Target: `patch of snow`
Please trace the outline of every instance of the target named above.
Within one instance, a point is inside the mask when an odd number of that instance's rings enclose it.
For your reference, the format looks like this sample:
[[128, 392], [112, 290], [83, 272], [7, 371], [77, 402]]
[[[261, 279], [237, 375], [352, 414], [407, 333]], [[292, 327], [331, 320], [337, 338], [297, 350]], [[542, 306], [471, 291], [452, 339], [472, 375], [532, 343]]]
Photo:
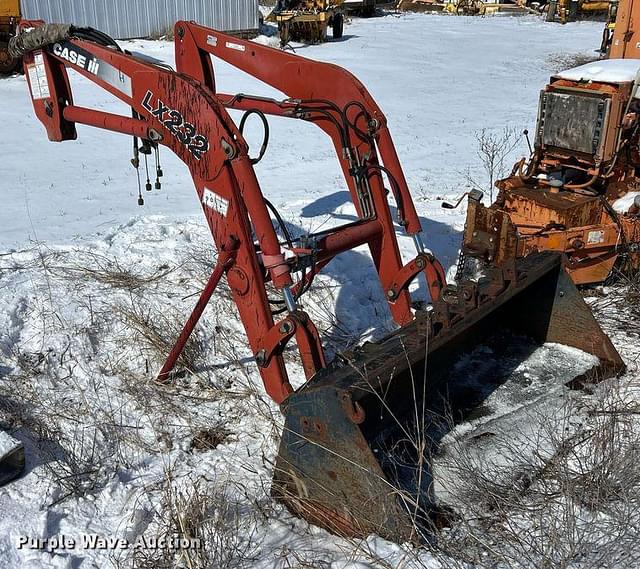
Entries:
[[7, 454], [15, 449], [19, 444], [18, 442], [6, 433], [0, 429], [0, 459]]
[[635, 204], [640, 207], [640, 191], [636, 192], [630, 192], [624, 196], [615, 201], [612, 205], [615, 210], [620, 213], [624, 213], [628, 212], [631, 207]]
[[609, 59], [589, 63], [558, 73], [556, 76], [563, 79], [577, 81], [589, 81], [609, 83], [614, 83], [635, 81], [640, 69], [640, 59]]

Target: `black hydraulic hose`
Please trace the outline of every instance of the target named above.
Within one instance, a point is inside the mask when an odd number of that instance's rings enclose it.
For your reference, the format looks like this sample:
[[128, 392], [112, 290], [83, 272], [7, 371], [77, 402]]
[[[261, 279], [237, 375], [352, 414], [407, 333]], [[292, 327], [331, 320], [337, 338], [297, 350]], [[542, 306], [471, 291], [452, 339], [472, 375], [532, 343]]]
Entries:
[[360, 139], [369, 144], [373, 145], [374, 141], [373, 137], [368, 133], [362, 130], [357, 126], [357, 122], [361, 116], [367, 119], [367, 114], [362, 111], [360, 111], [354, 118], [353, 122], [349, 122], [349, 125], [353, 130], [360, 138]]
[[[346, 128], [347, 124], [346, 116], [344, 115], [344, 111], [334, 102], [328, 100], [320, 99], [303, 99], [301, 100], [297, 100], [296, 103], [301, 106], [316, 105], [324, 105], [325, 109], [323, 110], [332, 110], [341, 116], [344, 127]], [[318, 108], [312, 110], [322, 110]]]
[[322, 104], [340, 114], [346, 130], [350, 127], [365, 141], [370, 141], [370, 135], [359, 129], [354, 122], [349, 121], [348, 114], [349, 109], [354, 106], [358, 107], [361, 111], [356, 119], [362, 114], [366, 119], [370, 116], [365, 106], [359, 101], [353, 100], [346, 104], [344, 108], [342, 109], [334, 102], [322, 99], [306, 99], [299, 102], [304, 105], [315, 104]]
[[270, 135], [270, 127], [266, 115], [261, 111], [257, 109], [252, 109], [243, 114], [239, 127], [240, 133], [244, 135], [244, 129], [248, 118], [252, 115], [257, 115], [261, 120], [263, 124], [264, 132], [263, 140], [259, 154], [257, 158], [250, 158], [252, 164], [255, 165], [259, 163], [263, 158], [266, 152], [269, 143]]
[[[345, 110], [340, 108], [337, 104], [331, 101], [323, 99], [305, 99], [297, 101], [299, 107], [304, 107], [304, 110], [310, 112], [323, 112], [323, 114], [331, 115], [327, 110], [332, 110], [341, 116], [342, 127], [339, 127], [336, 119], [332, 116], [336, 125], [342, 133], [343, 146], [346, 148], [350, 148], [351, 144], [349, 133], [349, 122]], [[308, 107], [308, 105], [324, 105], [326, 109], [318, 108]]]
[[301, 99], [296, 101], [304, 105], [313, 104], [321, 104], [326, 106], [332, 109], [341, 114], [343, 112], [338, 105], [334, 102], [329, 100], [321, 99]]
[[352, 100], [344, 107], [344, 113], [346, 114], [348, 111], [350, 107], [355, 106], [359, 108], [365, 115], [369, 114], [366, 108], [360, 101]]
[[115, 40], [108, 35], [100, 31], [90, 27], [71, 27], [71, 35], [80, 39], [86, 40], [107, 47], [114, 47], [117, 51], [122, 52], [122, 50]]
[[[343, 110], [335, 103], [331, 101], [323, 99], [289, 99], [284, 102], [295, 102], [295, 111], [298, 113], [306, 113], [311, 114], [316, 113], [332, 123], [338, 130], [343, 148], [347, 149], [351, 149], [351, 140], [350, 131], [352, 130], [363, 140], [368, 143], [372, 144], [372, 137], [360, 129], [348, 119], [347, 114], [349, 107], [356, 106], [361, 109], [361, 112], [365, 119], [370, 116], [363, 104], [358, 101], [350, 101]], [[259, 101], [274, 101], [271, 99], [244, 94], [240, 93], [233, 96], [230, 100], [225, 102], [225, 106], [229, 106], [244, 99]], [[312, 117], [307, 119], [312, 122], [320, 117]], [[331, 111], [339, 115], [340, 120], [337, 119]], [[359, 112], [357, 120], [361, 116]]]
[[605, 196], [601, 196], [600, 199], [604, 208], [607, 212], [612, 218], [618, 227], [625, 252], [629, 250], [629, 246], [623, 226], [621, 222], [617, 211], [613, 207], [607, 200]]
[[365, 167], [365, 171], [374, 170], [385, 173], [389, 179], [392, 187], [392, 191], [398, 207], [398, 218], [402, 224], [406, 223], [404, 216], [404, 206], [400, 189], [400, 185], [394, 175], [384, 166], [377, 164], [372, 164]]
[[293, 240], [283, 219], [279, 212], [271, 202], [264, 197], [264, 201], [269, 210], [272, 212], [278, 223], [285, 238], [287, 245], [291, 248], [293, 248]]
[[[373, 137], [367, 132], [363, 131], [357, 126], [357, 122], [360, 117], [364, 117], [368, 124], [370, 119], [370, 115], [364, 105], [358, 101], [350, 101], [345, 107], [343, 113], [347, 123], [362, 140], [371, 144], [373, 143]], [[360, 111], [351, 123], [348, 118], [348, 110], [355, 105]]]
[[[281, 215], [275, 206], [268, 200], [264, 198], [265, 203], [268, 209], [272, 212], [278, 223], [285, 238], [285, 240], [290, 249], [293, 249], [293, 239]], [[305, 284], [307, 272], [306, 266], [302, 271], [302, 275], [300, 281], [299, 280], [300, 286], [295, 297], [297, 301], [309, 290], [315, 276], [313, 268], [312, 271], [312, 275], [308, 283]], [[283, 305], [285, 301], [278, 299], [274, 299], [268, 298], [269, 303], [275, 305]], [[275, 311], [272, 311], [273, 315], [278, 315], [285, 312], [287, 308]]]
[[[339, 130], [343, 146], [348, 147], [348, 124], [343, 113], [336, 104], [329, 101], [319, 99], [315, 100], [288, 99], [282, 102], [275, 101], [273, 99], [239, 93], [224, 103], [225, 106], [231, 106], [236, 102], [244, 100], [261, 101], [272, 102], [282, 107], [284, 103], [294, 103], [296, 113], [319, 113], [324, 116], [334, 124]], [[328, 111], [332, 110], [339, 114], [343, 123], [341, 126], [339, 121]], [[323, 105], [325, 108], [308, 106], [315, 104]]]
[[[321, 115], [334, 124], [340, 134], [341, 142], [343, 148], [350, 148], [350, 139], [348, 129], [342, 124], [338, 120], [332, 113], [326, 110], [320, 109], [312, 109], [302, 107], [298, 109], [302, 112], [310, 112], [317, 113]], [[311, 118], [307, 120], [314, 121]]]

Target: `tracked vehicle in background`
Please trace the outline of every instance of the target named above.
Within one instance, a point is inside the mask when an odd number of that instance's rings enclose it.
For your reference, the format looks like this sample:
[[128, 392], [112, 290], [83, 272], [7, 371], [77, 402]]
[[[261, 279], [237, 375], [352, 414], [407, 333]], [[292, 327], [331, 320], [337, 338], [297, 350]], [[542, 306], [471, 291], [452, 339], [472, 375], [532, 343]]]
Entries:
[[[166, 146], [189, 167], [199, 202], [217, 248], [217, 260], [207, 285], [159, 375], [158, 381], [171, 381], [185, 344], [222, 278], [226, 279], [267, 393], [281, 408], [285, 421], [271, 492], [297, 514], [340, 535], [363, 536], [374, 533], [399, 542], [423, 537], [434, 507], [429, 481], [430, 445], [421, 435], [431, 403], [450, 392], [460, 379], [456, 362], [491, 339], [508, 349], [518, 336], [537, 346], [548, 341], [587, 351], [590, 365], [576, 380], [602, 379], [620, 373], [625, 365], [565, 272], [560, 254], [550, 252], [489, 266], [484, 279], [446, 287], [444, 269], [423, 243], [423, 231], [384, 115], [363, 85], [345, 69], [238, 39], [190, 22], [178, 22], [175, 27], [176, 71], [124, 54], [113, 40], [93, 29], [45, 25], [19, 35], [12, 43], [13, 54], [23, 57], [35, 113], [52, 141], [75, 140], [79, 123], [135, 137], [134, 167], [141, 156]], [[262, 192], [253, 165], [264, 158], [268, 140], [254, 159], [242, 134], [247, 117], [254, 115], [266, 124], [270, 115], [316, 124], [333, 143], [358, 218], [353, 222], [315, 233], [281, 239], [275, 231], [281, 217]], [[341, 253], [367, 245], [388, 310], [398, 328], [382, 340], [327, 360], [319, 332], [303, 307], [304, 296], [321, 270]], [[66, 69], [70, 68], [132, 108], [132, 114], [118, 115], [76, 105]], [[286, 95], [283, 100], [221, 91], [213, 62], [222, 60]], [[291, 384], [283, 352], [295, 349], [307, 379], [295, 390]], [[418, 277], [426, 279], [431, 305], [417, 310], [408, 286]], [[415, 243], [417, 256], [406, 261], [401, 257], [396, 235], [396, 222]], [[238, 126], [227, 111], [245, 111]], [[492, 389], [505, 380], [492, 377]], [[389, 204], [392, 196], [397, 212]]]

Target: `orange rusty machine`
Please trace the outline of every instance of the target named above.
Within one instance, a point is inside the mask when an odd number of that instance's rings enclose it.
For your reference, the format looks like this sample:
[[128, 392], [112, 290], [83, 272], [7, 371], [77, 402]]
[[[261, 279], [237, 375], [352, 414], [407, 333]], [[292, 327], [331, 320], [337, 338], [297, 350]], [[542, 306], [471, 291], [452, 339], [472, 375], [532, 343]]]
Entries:
[[484, 208], [477, 193], [470, 195], [460, 267], [464, 267], [466, 258], [471, 257], [501, 265], [514, 257], [522, 257], [535, 252], [552, 250], [566, 253], [568, 260], [567, 269], [576, 284], [590, 284], [605, 281], [617, 264], [620, 269], [637, 269], [640, 264], [640, 156], [638, 147], [640, 131], [640, 103], [638, 87], [640, 61], [631, 59], [610, 59], [587, 64], [555, 75], [541, 94], [534, 148], [529, 160], [517, 163], [509, 177], [498, 182], [499, 194], [494, 204]]
[[622, 0], [611, 3], [610, 16], [610, 20], [605, 29], [605, 33], [609, 33], [610, 36], [608, 57], [618, 59], [640, 58], [640, 29], [634, 26], [640, 17], [640, 3], [635, 4], [634, 0]]

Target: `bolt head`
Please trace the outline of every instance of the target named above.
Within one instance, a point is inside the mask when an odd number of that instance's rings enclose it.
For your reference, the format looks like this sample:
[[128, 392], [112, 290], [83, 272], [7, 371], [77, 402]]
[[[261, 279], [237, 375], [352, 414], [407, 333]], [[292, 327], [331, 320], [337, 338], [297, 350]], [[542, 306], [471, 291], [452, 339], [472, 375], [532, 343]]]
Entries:
[[263, 367], [266, 363], [266, 351], [263, 349], [257, 353], [255, 357], [257, 365]]
[[293, 329], [293, 325], [288, 321], [284, 321], [281, 325], [279, 329], [280, 333], [283, 334], [289, 334]]

